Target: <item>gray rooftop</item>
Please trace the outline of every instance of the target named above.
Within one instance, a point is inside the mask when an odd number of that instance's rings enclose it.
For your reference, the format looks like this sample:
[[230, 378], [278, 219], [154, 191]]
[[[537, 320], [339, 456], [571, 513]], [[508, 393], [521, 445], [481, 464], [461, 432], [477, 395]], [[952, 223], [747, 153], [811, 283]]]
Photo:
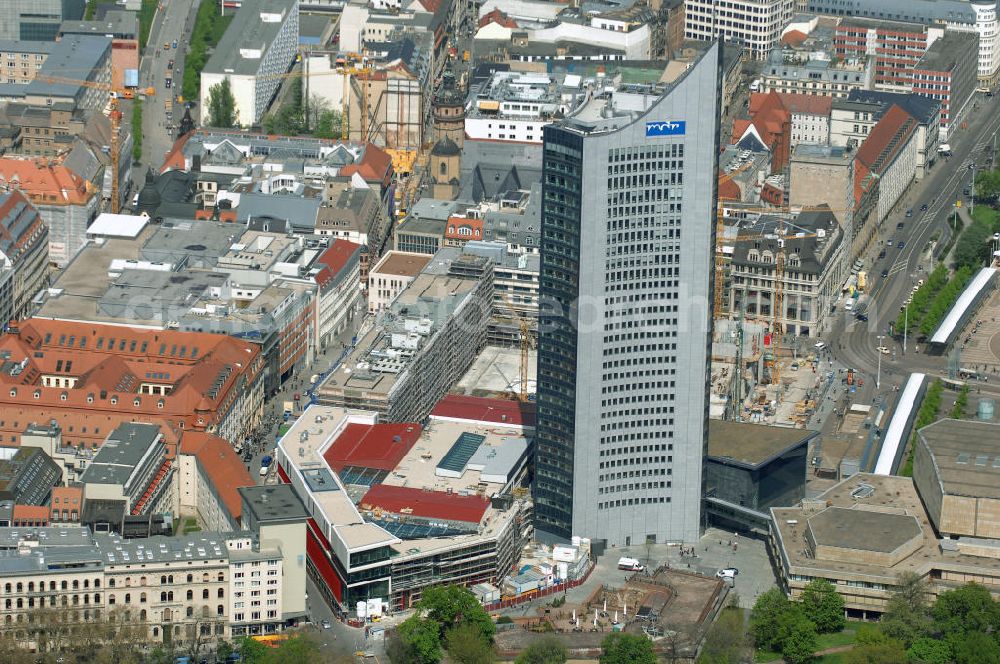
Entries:
[[138, 38], [139, 25], [137, 12], [118, 10], [111, 10], [106, 13], [103, 20], [64, 21], [60, 27], [61, 35], [76, 34], [91, 34], [109, 36], [121, 39]]
[[945, 494], [1000, 499], [1000, 424], [968, 420], [942, 419], [919, 430], [920, 443], [931, 453], [935, 474]]
[[830, 507], [808, 519], [808, 529], [817, 545], [838, 548], [886, 553], [891, 553], [916, 537], [922, 537], [922, 530], [917, 518], [911, 515], [881, 512], [863, 509], [852, 509], [841, 507]]
[[315, 229], [317, 214], [322, 202], [321, 197], [306, 197], [290, 195], [275, 195], [259, 193], [246, 193], [241, 195], [237, 210], [237, 220], [242, 223], [251, 217], [270, 217], [290, 222], [294, 230], [311, 232]]
[[970, 50], [978, 52], [978, 45], [979, 39], [977, 34], [973, 32], [965, 32], [949, 30], [945, 32], [944, 36], [935, 41], [926, 51], [914, 67], [919, 70], [946, 71], [952, 71], [960, 61], [964, 61], [966, 52]]
[[747, 467], [758, 467], [794, 448], [805, 444], [818, 434], [814, 431], [757, 424], [715, 420], [709, 420], [708, 455], [714, 461]]
[[103, 36], [89, 35], [69, 35], [56, 43], [38, 74], [38, 78], [27, 84], [24, 94], [49, 97], [77, 98], [85, 87], [81, 84], [59, 83], [49, 83], [42, 79], [46, 76], [69, 78], [89, 79], [94, 71], [105, 57], [110, 59], [111, 39]]
[[[266, 52], [281, 29], [288, 15], [297, 4], [299, 0], [243, 0], [242, 4], [214, 51], [203, 71], [210, 73], [230, 73], [238, 75], [251, 75], [257, 73], [261, 64], [261, 58], [246, 58], [241, 56], [241, 49], [258, 48]], [[261, 12], [282, 14], [282, 21], [266, 22], [261, 20]]]
[[136, 322], [147, 321], [167, 322], [187, 313], [196, 301], [205, 298], [209, 289], [223, 287], [229, 278], [227, 274], [197, 270], [185, 270], [177, 272], [167, 272], [144, 270], [123, 270], [121, 276], [112, 283], [98, 301], [98, 314], [103, 317], [126, 319]]
[[307, 519], [309, 514], [299, 499], [292, 486], [288, 484], [280, 484], [245, 487], [240, 487], [238, 491], [242, 499], [245, 513], [248, 509], [254, 523], [261, 523], [295, 521]]
[[106, 439], [91, 462], [81, 475], [81, 482], [85, 484], [124, 484], [134, 472], [136, 467], [154, 444], [158, 441], [161, 429], [157, 425], [133, 423], [126, 423], [118, 426]]
[[0, 39], [0, 52], [9, 53], [23, 53], [46, 54], [51, 53], [57, 45], [57, 42]]
[[879, 0], [875, 3], [870, 0], [808, 0], [807, 11], [845, 16], [882, 18], [898, 21], [915, 21], [923, 23], [936, 23], [940, 21], [958, 21], [975, 24], [975, 11], [968, 0]]
[[102, 553], [103, 563], [108, 564], [117, 564], [171, 562], [185, 560], [223, 560], [229, 557], [225, 540], [239, 535], [234, 533], [203, 532], [189, 535], [179, 535], [174, 537], [158, 536], [141, 539], [124, 539], [117, 535], [109, 534], [96, 534], [94, 538]]
[[88, 567], [99, 567], [101, 563], [101, 551], [98, 547], [91, 545], [47, 547], [43, 550], [35, 548], [27, 554], [22, 554], [16, 549], [0, 551], [0, 576], [6, 576], [35, 575], [58, 570], [69, 567], [76, 569]]
[[87, 527], [12, 527], [8, 528], [0, 528], [0, 550], [18, 549], [18, 543], [24, 540], [36, 542], [41, 546], [85, 546], [93, 544], [90, 531]]
[[145, 244], [140, 252], [141, 259], [156, 262], [175, 263], [186, 256], [189, 267], [212, 266], [217, 265], [218, 257], [225, 254], [233, 244], [237, 242], [245, 229], [241, 226], [220, 222], [180, 220], [165, 220]]

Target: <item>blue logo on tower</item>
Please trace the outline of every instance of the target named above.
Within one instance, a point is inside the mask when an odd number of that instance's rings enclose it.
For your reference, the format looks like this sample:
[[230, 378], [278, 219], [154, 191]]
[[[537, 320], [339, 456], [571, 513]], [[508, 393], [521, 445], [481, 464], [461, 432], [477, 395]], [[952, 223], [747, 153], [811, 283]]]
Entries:
[[684, 135], [686, 128], [686, 121], [660, 121], [656, 122], [646, 122], [646, 138], [657, 137]]

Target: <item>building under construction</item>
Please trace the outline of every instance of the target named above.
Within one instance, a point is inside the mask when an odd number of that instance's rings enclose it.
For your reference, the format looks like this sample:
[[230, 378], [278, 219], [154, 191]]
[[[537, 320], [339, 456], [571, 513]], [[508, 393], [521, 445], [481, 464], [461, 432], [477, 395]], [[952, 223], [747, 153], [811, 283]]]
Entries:
[[400, 422], [419, 422], [426, 418], [437, 401], [462, 377], [486, 342], [493, 292], [493, 262], [489, 258], [462, 253], [459, 248], [445, 248], [438, 252], [427, 266], [377, 319], [374, 327], [364, 334], [343, 362], [317, 389], [318, 400], [323, 404], [378, 412], [381, 421]]

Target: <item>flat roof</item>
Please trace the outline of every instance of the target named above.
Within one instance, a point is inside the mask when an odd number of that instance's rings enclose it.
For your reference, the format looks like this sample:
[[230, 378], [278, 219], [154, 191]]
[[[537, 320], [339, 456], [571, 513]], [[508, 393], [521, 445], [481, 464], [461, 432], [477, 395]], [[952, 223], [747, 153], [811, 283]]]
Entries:
[[[33, 81], [26, 85], [25, 94], [30, 96], [53, 97], [77, 97], [85, 87], [82, 83], [91, 78], [101, 62], [111, 52], [112, 40], [103, 36], [74, 34], [65, 36], [57, 42]], [[45, 76], [80, 79], [81, 83], [50, 83], [45, 80]], [[65, 72], [77, 72], [71, 76], [67, 77]]]
[[[213, 52], [203, 71], [210, 73], [228, 73], [238, 75], [252, 75], [258, 73], [264, 54], [268, 51], [284, 24], [288, 19], [288, 14], [299, 4], [297, 0], [243, 0], [241, 6]], [[263, 20], [262, 15], [281, 15], [281, 20]], [[252, 50], [259, 53], [254, 58], [247, 52]]]
[[811, 439], [818, 435], [818, 432], [806, 429], [717, 420], [709, 420], [708, 455], [712, 460], [750, 467], [758, 467], [794, 448], [804, 445]]
[[381, 274], [414, 277], [424, 269], [433, 257], [432, 255], [397, 251], [389, 251], [370, 272], [370, 275]]
[[932, 456], [937, 478], [945, 494], [1000, 499], [1000, 424], [970, 420], [942, 419], [919, 430], [918, 436]]
[[453, 394], [446, 394], [431, 411], [430, 418], [439, 420], [490, 425], [501, 424], [506, 426], [534, 428], [536, 419], [536, 408], [534, 403], [514, 401], [507, 399], [481, 397]]
[[463, 495], [434, 491], [426, 491], [416, 488], [379, 484], [371, 487], [361, 500], [360, 505], [362, 510], [380, 510], [397, 514], [405, 514], [417, 517], [474, 523], [479, 524], [491, 502], [485, 497], [474, 495]]
[[65, 527], [18, 527], [0, 528], [0, 549], [16, 549], [21, 540], [36, 541], [41, 546], [86, 546], [92, 544], [90, 529], [83, 526]]
[[930, 343], [943, 344], [948, 342], [966, 312], [980, 293], [990, 282], [997, 272], [996, 268], [989, 267], [980, 269], [960, 295], [951, 308], [945, 318], [931, 337]]
[[250, 510], [256, 523], [262, 523], [292, 521], [308, 519], [309, 515], [291, 486], [286, 484], [247, 486], [238, 488], [244, 508]]
[[137, 466], [161, 435], [159, 425], [132, 423], [126, 423], [120, 425], [110, 434], [81, 475], [80, 479], [83, 484], [124, 484], [132, 474]]
[[919, 523], [913, 515], [889, 513], [869, 510], [841, 507], [829, 507], [808, 519], [808, 527], [817, 545], [865, 551], [890, 553], [922, 534]]
[[101, 213], [87, 229], [87, 236], [116, 237], [136, 239], [149, 222], [149, 218], [145, 216], [121, 214]]
[[347, 425], [324, 454], [324, 458], [333, 470], [339, 473], [347, 466], [353, 466], [390, 471], [396, 467], [419, 438], [422, 428], [418, 423], [389, 423], [368, 425], [358, 423]]

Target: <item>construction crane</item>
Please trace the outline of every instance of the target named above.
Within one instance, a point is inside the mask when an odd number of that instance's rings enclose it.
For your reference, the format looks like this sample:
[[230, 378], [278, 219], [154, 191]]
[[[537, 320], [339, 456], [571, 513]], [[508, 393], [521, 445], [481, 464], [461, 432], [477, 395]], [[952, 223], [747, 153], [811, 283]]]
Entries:
[[111, 141], [110, 150], [112, 172], [111, 213], [118, 214], [121, 208], [120, 196], [121, 184], [119, 180], [120, 176], [120, 128], [122, 116], [119, 106], [119, 97], [125, 97], [127, 93], [125, 88], [120, 88], [107, 83], [52, 76], [38, 76], [37, 78], [49, 83], [59, 84], [78, 85], [90, 89], [100, 90], [109, 93], [109, 117], [111, 124]]
[[505, 294], [501, 294], [502, 299], [511, 312], [512, 317], [517, 319], [519, 332], [520, 357], [519, 378], [519, 390], [518, 397], [520, 401], [525, 402], [529, 399], [528, 390], [530, 359], [530, 350], [533, 345], [532, 338], [531, 321], [516, 310], [509, 297]]
[[[724, 229], [724, 210], [722, 201], [718, 201], [717, 206], [715, 264], [714, 311], [714, 318], [721, 318], [722, 308], [722, 302], [725, 280], [725, 261], [723, 249]], [[718, 185], [728, 181], [752, 166], [754, 162], [750, 161], [736, 169], [719, 178]]]

